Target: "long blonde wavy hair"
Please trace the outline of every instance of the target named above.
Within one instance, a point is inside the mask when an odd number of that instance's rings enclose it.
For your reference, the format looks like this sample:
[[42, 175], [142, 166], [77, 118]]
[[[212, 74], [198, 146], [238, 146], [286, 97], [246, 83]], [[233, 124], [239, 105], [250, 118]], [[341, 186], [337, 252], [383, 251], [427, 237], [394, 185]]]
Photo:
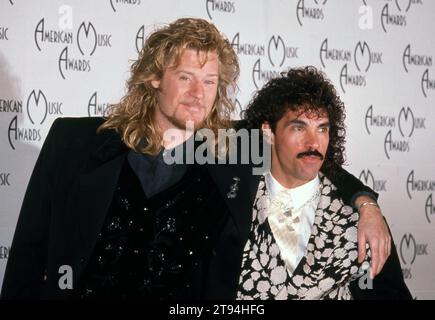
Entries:
[[[193, 49], [199, 52], [216, 52], [219, 62], [219, 80], [216, 100], [209, 114], [204, 122], [204, 127], [213, 130], [216, 135], [218, 129], [230, 127], [230, 118], [234, 108], [234, 104], [230, 98], [230, 93], [236, 90], [236, 83], [240, 70], [237, 56], [227, 38], [222, 35], [214, 25], [203, 19], [189, 18], [182, 18], [150, 34], [146, 41], [137, 60], [131, 65], [131, 76], [127, 83], [127, 93], [118, 104], [112, 106], [105, 122], [97, 130], [113, 129], [117, 131], [126, 145], [137, 152], [155, 155], [161, 150], [163, 135], [154, 122], [154, 114], [158, 101], [158, 90], [151, 85], [152, 80], [160, 80], [163, 76], [165, 70], [175, 62], [176, 67], [179, 63], [183, 49]], [[145, 139], [145, 143], [141, 142]]]

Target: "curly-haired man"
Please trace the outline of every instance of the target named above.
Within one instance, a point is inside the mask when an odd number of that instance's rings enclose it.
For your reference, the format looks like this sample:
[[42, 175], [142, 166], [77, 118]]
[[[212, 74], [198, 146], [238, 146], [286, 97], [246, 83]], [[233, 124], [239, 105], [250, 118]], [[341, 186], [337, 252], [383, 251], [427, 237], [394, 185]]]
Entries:
[[[391, 242], [393, 252], [382, 271], [372, 282], [354, 280], [364, 274], [357, 260], [357, 230], [359, 215], [355, 209], [344, 204], [338, 189], [326, 176], [333, 177], [339, 172], [344, 160], [345, 124], [345, 109], [332, 84], [314, 66], [290, 70], [281, 77], [270, 81], [257, 93], [245, 112], [245, 118], [249, 129], [262, 129], [271, 145], [271, 169], [260, 178], [252, 212], [252, 226], [244, 249], [238, 299], [342, 299], [363, 298], [410, 299], [410, 294], [404, 282], [396, 252]], [[365, 273], [365, 280], [370, 280]]]

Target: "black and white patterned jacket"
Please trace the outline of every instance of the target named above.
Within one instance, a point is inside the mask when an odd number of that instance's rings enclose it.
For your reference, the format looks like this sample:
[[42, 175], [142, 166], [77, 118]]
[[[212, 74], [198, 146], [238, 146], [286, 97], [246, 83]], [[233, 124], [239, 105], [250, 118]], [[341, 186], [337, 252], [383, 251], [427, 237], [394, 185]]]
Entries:
[[320, 173], [321, 193], [316, 211], [312, 232], [303, 257], [292, 275], [288, 273], [284, 262], [281, 258], [278, 246], [274, 239], [267, 220], [268, 202], [268, 192], [263, 178], [260, 182], [253, 208], [253, 216], [250, 235], [244, 249], [240, 286], [237, 299], [352, 299], [349, 287], [350, 282], [364, 273], [359, 273], [357, 238], [357, 226], [359, 218], [358, 212], [351, 207], [344, 204], [334, 185], [324, 176]]

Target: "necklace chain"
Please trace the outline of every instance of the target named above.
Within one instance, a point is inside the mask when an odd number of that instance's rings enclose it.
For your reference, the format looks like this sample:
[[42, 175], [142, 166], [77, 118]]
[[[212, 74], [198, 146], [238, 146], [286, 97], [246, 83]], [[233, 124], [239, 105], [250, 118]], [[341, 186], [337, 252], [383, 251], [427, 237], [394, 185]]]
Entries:
[[269, 192], [269, 198], [271, 203], [279, 207], [283, 210], [283, 213], [287, 216], [300, 211], [302, 209], [307, 205], [312, 202], [317, 198], [320, 196], [320, 184], [319, 186], [314, 194], [306, 201], [300, 206], [296, 209], [292, 208], [294, 207], [289, 207], [284, 203], [282, 201], [276, 200], [276, 197], [272, 198], [270, 194]]

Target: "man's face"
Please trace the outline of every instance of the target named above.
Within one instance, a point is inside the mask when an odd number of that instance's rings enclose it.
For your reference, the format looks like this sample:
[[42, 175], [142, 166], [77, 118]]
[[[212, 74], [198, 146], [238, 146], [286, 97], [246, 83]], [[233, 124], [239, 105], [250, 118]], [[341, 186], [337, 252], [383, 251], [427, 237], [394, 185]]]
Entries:
[[[199, 52], [199, 56], [196, 50], [185, 49], [181, 56], [180, 63], [176, 68], [170, 67], [165, 70], [162, 79], [151, 81], [152, 86], [159, 89], [158, 105], [154, 115], [154, 119], [159, 127], [163, 132], [169, 129], [186, 129], [186, 121], [192, 121], [196, 129], [202, 127], [204, 121], [210, 112], [215, 101], [217, 94], [219, 75], [219, 71], [218, 58], [216, 52]], [[206, 58], [207, 61], [202, 67], [201, 64]]]
[[[275, 133], [271, 133], [272, 153], [272, 162], [271, 171], [273, 176], [285, 187], [290, 188], [299, 186], [315, 178], [319, 171], [323, 163], [329, 143], [329, 118], [325, 112], [318, 115], [301, 111], [289, 111], [277, 122]], [[262, 129], [266, 129], [269, 127], [266, 123]]]

